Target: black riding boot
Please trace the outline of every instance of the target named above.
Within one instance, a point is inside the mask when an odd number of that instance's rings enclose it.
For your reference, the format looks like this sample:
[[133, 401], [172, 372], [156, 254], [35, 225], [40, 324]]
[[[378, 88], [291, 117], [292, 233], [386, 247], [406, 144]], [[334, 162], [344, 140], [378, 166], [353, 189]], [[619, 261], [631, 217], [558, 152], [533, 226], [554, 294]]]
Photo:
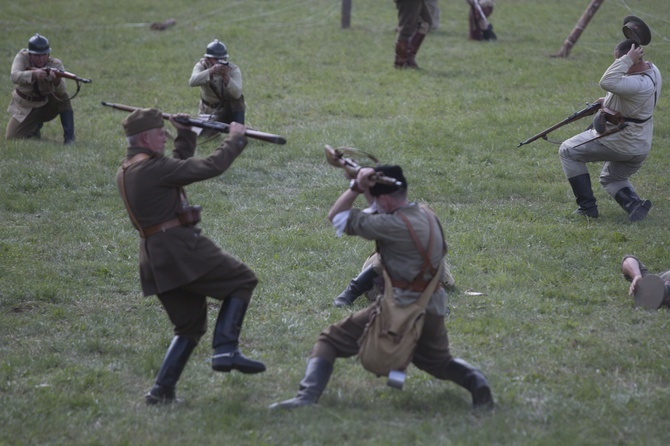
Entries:
[[296, 397], [273, 404], [268, 407], [271, 409], [280, 408], [291, 409], [309, 405], [316, 404], [324, 390], [328, 382], [333, 370], [333, 364], [319, 357], [315, 357], [308, 360], [307, 367], [303, 378], [300, 382], [299, 391]]
[[352, 279], [346, 288], [333, 302], [334, 306], [338, 307], [349, 306], [361, 295], [373, 287], [373, 281], [378, 275], [372, 266], [370, 266], [363, 270], [356, 278]]
[[465, 361], [458, 358], [454, 358], [447, 364], [446, 369], [447, 379], [452, 381], [468, 390], [472, 396], [473, 406], [478, 407], [493, 407], [494, 403], [492, 393], [486, 378], [481, 371]]
[[72, 110], [68, 110], [60, 112], [60, 118], [64, 133], [64, 144], [67, 145], [73, 144], [75, 141], [74, 126], [74, 116]]
[[497, 40], [497, 36], [494, 32], [492, 23], [491, 25], [490, 23], [487, 29], [483, 31], [483, 40], [488, 41]]
[[43, 123], [39, 123], [37, 126], [37, 127], [28, 137], [28, 138], [41, 139], [41, 130], [43, 126]]
[[216, 323], [213, 336], [213, 344], [214, 354], [212, 357], [212, 369], [221, 372], [229, 372], [234, 369], [247, 374], [259, 373], [266, 370], [265, 365], [261, 362], [249, 359], [242, 354], [239, 349], [239, 338], [248, 303], [244, 300], [231, 294], [222, 304]]
[[576, 197], [576, 201], [579, 206], [575, 213], [593, 218], [598, 218], [598, 210], [595, 197], [594, 197], [591, 184], [590, 176], [587, 172], [586, 174], [579, 175], [568, 179], [573, 191], [574, 196]]
[[170, 345], [157, 376], [155, 383], [151, 390], [145, 396], [146, 403], [151, 405], [158, 404], [172, 403], [177, 401], [175, 391], [176, 385], [185, 366], [189, 358], [197, 344], [193, 341], [181, 336], [175, 336]]
[[626, 187], [619, 190], [615, 195], [615, 200], [629, 215], [629, 221], [633, 222], [643, 220], [647, 215], [652, 205], [651, 200], [642, 200], [631, 187]]

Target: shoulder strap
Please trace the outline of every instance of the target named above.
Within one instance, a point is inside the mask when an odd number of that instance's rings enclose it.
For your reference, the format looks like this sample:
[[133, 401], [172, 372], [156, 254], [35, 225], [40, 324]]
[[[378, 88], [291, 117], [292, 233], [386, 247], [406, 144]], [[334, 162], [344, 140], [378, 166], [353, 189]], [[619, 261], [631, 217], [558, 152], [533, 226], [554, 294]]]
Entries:
[[120, 168], [121, 172], [121, 175], [117, 176], [117, 181], [119, 189], [127, 211], [134, 225], [138, 230], [142, 238], [145, 238], [145, 234], [137, 219], [132, 211], [129, 201], [128, 202], [125, 186], [125, 173], [127, 168], [136, 163], [150, 158], [150, 155], [143, 153], [139, 153], [131, 158], [124, 160]]
[[[398, 214], [403, 220], [409, 231], [417, 247], [424, 259], [424, 262], [421, 268], [421, 271], [417, 277], [421, 277], [428, 271], [432, 274], [434, 274], [436, 270], [431, 263], [428, 250], [431, 248], [434, 236], [433, 226], [433, 222], [438, 220], [433, 213], [423, 206], [419, 206], [426, 216], [429, 226], [429, 237], [427, 249], [424, 248], [408, 218], [399, 210]], [[442, 232], [441, 226], [439, 231]]]
[[[430, 299], [437, 288], [444, 269], [444, 262], [441, 263], [436, 273], [431, 280], [428, 285], [417, 300], [416, 303], [422, 307], [426, 307]], [[385, 290], [389, 290], [389, 297], [387, 297], [386, 292], [384, 293], [383, 298], [389, 298], [393, 298], [392, 294], [393, 285], [390, 277], [385, 267], [383, 273]]]

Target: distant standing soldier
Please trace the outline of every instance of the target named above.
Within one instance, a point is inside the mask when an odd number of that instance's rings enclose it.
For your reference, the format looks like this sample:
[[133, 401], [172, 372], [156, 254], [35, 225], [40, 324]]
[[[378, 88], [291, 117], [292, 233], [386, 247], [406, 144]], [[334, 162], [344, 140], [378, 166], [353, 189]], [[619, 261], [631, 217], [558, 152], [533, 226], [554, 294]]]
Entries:
[[396, 39], [394, 67], [399, 69], [408, 68], [418, 69], [419, 67], [416, 61], [416, 55], [426, 35], [429, 31], [432, 25], [432, 17], [426, 0], [394, 0], [396, 5], [398, 21]]
[[64, 80], [56, 76], [51, 68], [58, 70], [65, 70], [60, 60], [50, 56], [51, 50], [48, 38], [35, 33], [29, 40], [27, 49], [21, 49], [15, 57], [11, 67], [11, 80], [15, 85], [11, 101], [7, 110], [11, 116], [6, 129], [6, 139], [25, 138], [40, 138], [43, 124], [52, 120], [59, 116], [64, 133], [64, 144], [69, 145], [75, 142], [73, 111]]
[[[194, 66], [189, 82], [190, 87], [200, 87], [200, 93], [199, 112], [212, 120], [229, 124], [232, 122], [245, 123], [245, 102], [242, 88], [243, 84], [241, 71], [239, 67], [229, 61], [229, 54], [225, 44], [216, 39], [208, 44], [205, 55]], [[210, 132], [204, 131], [204, 135], [211, 136]]]

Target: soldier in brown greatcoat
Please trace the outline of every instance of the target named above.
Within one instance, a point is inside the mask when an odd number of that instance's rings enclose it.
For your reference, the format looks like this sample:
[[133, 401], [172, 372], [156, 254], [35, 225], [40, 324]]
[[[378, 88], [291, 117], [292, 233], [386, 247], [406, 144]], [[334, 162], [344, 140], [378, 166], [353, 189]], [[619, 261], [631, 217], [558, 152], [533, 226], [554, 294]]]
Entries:
[[140, 234], [140, 260], [139, 265], [142, 290], [145, 296], [157, 294], [174, 327], [174, 338], [167, 352], [153, 387], [146, 396], [147, 404], [168, 403], [176, 401], [175, 390], [176, 384], [193, 350], [206, 331], [207, 319], [207, 296], [220, 300], [222, 304], [214, 329], [212, 367], [215, 371], [228, 372], [234, 369], [244, 373], [259, 373], [265, 370], [265, 364], [245, 357], [239, 350], [239, 337], [246, 310], [257, 282], [254, 272], [246, 265], [224, 251], [203, 235], [196, 225], [199, 220], [199, 206], [189, 206], [183, 187], [189, 184], [218, 176], [227, 170], [246, 145], [245, 125], [231, 122], [229, 137], [207, 158], [195, 158], [196, 135], [189, 127], [177, 122], [173, 116], [170, 120], [177, 130], [172, 157], [162, 156], [167, 139], [161, 111], [154, 109], [137, 109], [122, 122], [129, 145], [126, 158], [117, 173], [117, 183], [131, 220]]

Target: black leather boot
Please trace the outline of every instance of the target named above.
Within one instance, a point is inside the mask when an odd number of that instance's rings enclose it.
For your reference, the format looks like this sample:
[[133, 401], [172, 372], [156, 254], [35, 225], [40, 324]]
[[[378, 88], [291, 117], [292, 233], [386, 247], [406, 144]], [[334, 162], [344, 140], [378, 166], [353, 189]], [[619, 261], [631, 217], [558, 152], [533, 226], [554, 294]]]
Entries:
[[72, 110], [68, 110], [60, 112], [60, 118], [64, 133], [64, 144], [67, 145], [73, 144], [75, 141], [74, 126], [74, 116]]
[[426, 35], [417, 32], [411, 37], [409, 45], [407, 51], [407, 67], [416, 69], [420, 69], [415, 59], [419, 49]]
[[37, 127], [28, 137], [28, 138], [41, 139], [41, 130], [43, 126], [43, 123], [39, 123]]
[[488, 41], [490, 41], [497, 40], [497, 36], [494, 32], [492, 23], [491, 25], [490, 23], [487, 29], [483, 31], [483, 40]]
[[631, 187], [626, 187], [619, 190], [615, 195], [615, 200], [629, 215], [629, 221], [633, 222], [643, 220], [647, 215], [652, 205], [651, 200], [642, 200]]
[[145, 396], [146, 403], [150, 405], [178, 402], [175, 391], [176, 385], [185, 366], [189, 358], [197, 344], [193, 341], [181, 336], [175, 336], [170, 345], [157, 376], [154, 386]]
[[490, 387], [483, 373], [470, 364], [463, 360], [458, 358], [453, 358], [447, 365], [446, 371], [447, 379], [452, 381], [468, 390], [472, 396], [473, 406], [477, 408], [493, 408], [494, 402]]
[[349, 306], [361, 295], [373, 287], [373, 281], [378, 275], [372, 266], [370, 266], [362, 271], [356, 278], [352, 279], [346, 288], [333, 302], [334, 306], [338, 307]]
[[582, 215], [592, 218], [596, 218], [599, 216], [595, 197], [594, 197], [591, 184], [590, 176], [588, 173], [573, 177], [568, 180], [572, 188], [574, 196], [576, 197], [576, 201], [579, 207], [574, 213]]
[[271, 409], [279, 408], [288, 409], [292, 409], [317, 403], [328, 382], [333, 370], [333, 364], [319, 357], [315, 357], [308, 360], [307, 367], [303, 378], [300, 383], [299, 391], [296, 397], [273, 404], [268, 407]]
[[231, 295], [223, 303], [217, 318], [216, 324], [213, 336], [213, 344], [214, 354], [212, 357], [212, 369], [221, 372], [229, 372], [234, 369], [247, 374], [259, 373], [266, 370], [265, 365], [261, 362], [250, 359], [244, 356], [239, 349], [239, 338], [248, 303], [244, 299]]

